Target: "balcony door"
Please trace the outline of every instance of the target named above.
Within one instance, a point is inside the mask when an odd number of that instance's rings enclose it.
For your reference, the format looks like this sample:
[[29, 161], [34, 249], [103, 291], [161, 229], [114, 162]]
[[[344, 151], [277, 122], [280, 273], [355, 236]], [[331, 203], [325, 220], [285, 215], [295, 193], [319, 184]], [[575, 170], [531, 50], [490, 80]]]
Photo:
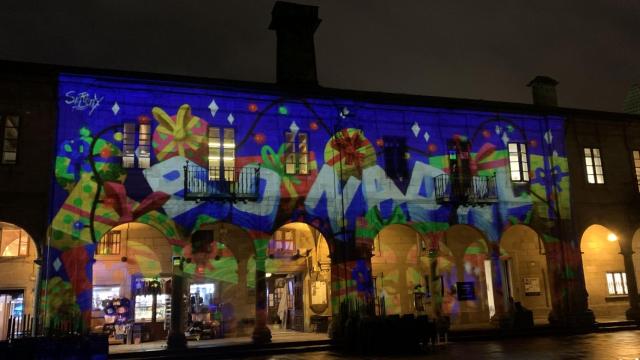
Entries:
[[466, 198], [471, 184], [471, 145], [468, 141], [457, 138], [448, 141], [448, 157], [450, 174], [451, 188], [452, 194], [455, 198], [462, 199]]

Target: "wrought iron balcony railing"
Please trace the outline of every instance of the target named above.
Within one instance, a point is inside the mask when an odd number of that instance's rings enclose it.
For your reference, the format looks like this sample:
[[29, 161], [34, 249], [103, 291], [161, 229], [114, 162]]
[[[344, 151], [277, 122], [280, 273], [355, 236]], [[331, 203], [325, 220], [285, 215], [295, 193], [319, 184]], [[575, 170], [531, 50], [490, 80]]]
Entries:
[[497, 191], [496, 180], [495, 176], [467, 176], [443, 174], [438, 176], [434, 179], [435, 185], [436, 201], [439, 203], [455, 203], [465, 205], [482, 204], [495, 202], [498, 200]]
[[236, 201], [254, 201], [258, 199], [259, 189], [260, 170], [259, 166], [246, 166], [241, 168], [235, 167], [211, 167], [207, 169], [193, 164], [187, 163], [184, 167], [184, 200], [202, 200], [225, 201], [235, 202]]

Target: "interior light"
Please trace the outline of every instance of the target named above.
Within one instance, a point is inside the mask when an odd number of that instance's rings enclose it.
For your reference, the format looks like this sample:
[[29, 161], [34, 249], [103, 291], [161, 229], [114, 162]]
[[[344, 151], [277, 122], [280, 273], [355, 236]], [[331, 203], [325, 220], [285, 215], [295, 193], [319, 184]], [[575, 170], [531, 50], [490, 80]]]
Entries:
[[609, 233], [607, 237], [607, 240], [613, 242], [617, 241], [618, 239], [617, 235], [613, 233]]
[[267, 278], [271, 277], [272, 275], [272, 273], [266, 273], [265, 276]]

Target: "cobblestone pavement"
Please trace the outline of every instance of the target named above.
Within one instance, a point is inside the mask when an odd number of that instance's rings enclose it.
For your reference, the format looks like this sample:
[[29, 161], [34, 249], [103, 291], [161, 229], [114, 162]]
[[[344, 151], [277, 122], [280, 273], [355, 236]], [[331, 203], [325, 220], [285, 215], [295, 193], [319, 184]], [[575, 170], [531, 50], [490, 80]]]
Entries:
[[[554, 337], [539, 337], [512, 339], [497, 341], [491, 341], [456, 343], [450, 343], [439, 348], [433, 353], [417, 356], [402, 357], [406, 359], [440, 360], [445, 359], [463, 359], [467, 360], [484, 359], [500, 360], [504, 359], [531, 360], [579, 359], [610, 360], [608, 359], [623, 360], [640, 359], [640, 331], [620, 331], [616, 332]], [[398, 357], [346, 356], [324, 351], [320, 352], [278, 355], [263, 357], [251, 357], [246, 360], [320, 360], [381, 359], [398, 359]]]

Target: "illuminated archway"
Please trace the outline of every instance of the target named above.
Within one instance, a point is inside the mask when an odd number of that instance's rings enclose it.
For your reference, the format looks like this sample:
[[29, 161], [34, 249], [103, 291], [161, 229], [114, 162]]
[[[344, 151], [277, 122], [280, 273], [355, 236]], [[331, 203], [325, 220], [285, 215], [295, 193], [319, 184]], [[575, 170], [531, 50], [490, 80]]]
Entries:
[[544, 245], [540, 239], [539, 234], [529, 226], [519, 224], [509, 227], [502, 235], [500, 243], [504, 253], [502, 257], [505, 271], [507, 278], [505, 282], [505, 289], [514, 302], [519, 302], [526, 308], [533, 311], [534, 318], [541, 320], [546, 319], [551, 309], [551, 296], [549, 292], [547, 264]]
[[628, 307], [626, 280], [626, 276], [623, 257], [620, 253], [621, 249], [617, 236], [612, 230], [604, 226], [596, 224], [588, 227], [584, 232], [581, 239], [581, 248], [586, 289], [588, 294], [588, 301], [589, 307], [600, 321], [607, 320], [625, 320], [625, 312]]
[[490, 250], [485, 236], [481, 231], [470, 225], [457, 224], [450, 227], [445, 234], [445, 241], [453, 256], [454, 264], [448, 273], [443, 273], [444, 301], [443, 310], [451, 316], [453, 325], [479, 324], [488, 323], [495, 310], [495, 301], [501, 301], [495, 298], [491, 270]]
[[413, 293], [418, 289], [426, 289], [429, 282], [429, 260], [427, 256], [425, 243], [420, 233], [409, 226], [395, 224], [384, 227], [374, 239], [373, 255], [371, 259], [372, 273], [375, 280], [375, 293], [381, 307], [385, 306], [383, 312], [387, 314], [414, 314], [415, 308]]
[[[163, 324], [168, 324], [167, 310], [170, 303], [173, 247], [165, 235], [153, 226], [137, 222], [129, 222], [114, 227], [103, 235], [96, 244], [95, 259], [93, 266], [93, 287], [91, 328], [102, 327], [107, 332], [112, 330], [109, 324], [113, 322], [159, 323], [150, 327], [163, 328]], [[157, 340], [161, 339], [162, 335], [153, 333]], [[119, 303], [127, 308], [118, 308]]]
[[35, 316], [35, 291], [40, 267], [34, 262], [38, 254], [37, 247], [31, 236], [22, 228], [6, 222], [0, 222], [0, 340], [5, 340], [7, 333], [7, 325], [10, 316], [19, 317], [26, 315]]
[[286, 329], [301, 331], [311, 331], [311, 316], [321, 316], [326, 318], [332, 314], [331, 301], [331, 255], [329, 243], [320, 231], [315, 227], [303, 222], [291, 222], [280, 227], [274, 232], [268, 245], [266, 265], [267, 281], [267, 321], [273, 330]]
[[216, 331], [222, 331], [226, 337], [247, 336], [253, 328], [253, 320], [255, 316], [255, 261], [252, 261], [256, 251], [251, 236], [241, 227], [225, 222], [206, 223], [199, 227], [200, 232], [209, 233], [203, 238], [192, 235], [191, 243], [187, 246], [184, 252], [187, 262], [183, 268], [189, 279], [190, 307], [190, 318], [193, 323], [200, 322], [206, 325], [209, 321], [215, 325], [224, 324]]

